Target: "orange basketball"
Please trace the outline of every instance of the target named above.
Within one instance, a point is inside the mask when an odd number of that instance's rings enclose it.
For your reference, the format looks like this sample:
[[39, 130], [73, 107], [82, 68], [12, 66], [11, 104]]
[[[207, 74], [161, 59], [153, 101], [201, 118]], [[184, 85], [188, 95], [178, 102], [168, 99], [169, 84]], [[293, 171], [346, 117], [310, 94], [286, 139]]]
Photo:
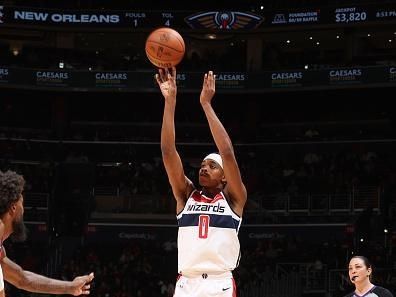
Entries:
[[175, 30], [170, 28], [165, 27], [154, 30], [148, 37], [146, 41], [145, 48], [146, 54], [151, 63], [160, 68], [170, 68], [177, 65], [183, 58], [185, 51], [185, 44], [183, 39], [181, 35]]

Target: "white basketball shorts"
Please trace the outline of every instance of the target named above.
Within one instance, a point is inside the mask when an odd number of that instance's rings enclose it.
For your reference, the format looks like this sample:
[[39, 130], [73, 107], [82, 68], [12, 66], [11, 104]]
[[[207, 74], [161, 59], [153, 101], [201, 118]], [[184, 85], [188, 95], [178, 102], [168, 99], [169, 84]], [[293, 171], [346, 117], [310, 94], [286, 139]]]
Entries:
[[176, 283], [174, 297], [236, 297], [236, 287], [234, 279], [231, 277], [220, 278], [218, 277], [212, 277], [204, 273], [200, 276], [194, 277], [188, 277], [181, 275]]

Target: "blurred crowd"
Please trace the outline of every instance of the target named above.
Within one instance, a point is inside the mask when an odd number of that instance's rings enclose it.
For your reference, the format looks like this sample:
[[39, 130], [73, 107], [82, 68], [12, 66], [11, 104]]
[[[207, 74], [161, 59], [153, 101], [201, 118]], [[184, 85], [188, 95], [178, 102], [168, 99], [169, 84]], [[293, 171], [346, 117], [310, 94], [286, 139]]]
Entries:
[[[320, 296], [342, 296], [352, 289], [345, 279], [347, 272], [346, 266], [352, 251], [357, 251], [369, 257], [374, 264], [374, 284], [385, 286], [394, 292], [396, 288], [395, 257], [390, 255], [380, 242], [373, 242], [354, 249], [348, 240], [339, 240], [330, 238], [326, 240], [304, 239], [298, 235], [290, 237], [275, 237], [242, 243], [241, 251], [242, 255], [239, 267], [233, 272], [240, 296], [258, 297], [268, 293], [284, 296], [303, 296], [303, 291], [322, 292]], [[100, 244], [87, 242], [73, 250], [69, 256], [63, 258], [52, 273], [56, 277], [67, 280], [72, 279], [76, 276], [93, 271], [95, 275], [91, 295], [95, 297], [144, 297], [159, 296], [172, 297], [177, 276], [177, 258], [176, 237], [165, 241], [131, 239], [121, 243], [104, 241]], [[9, 244], [8, 248], [10, 257], [19, 259], [24, 268], [33, 271], [45, 271], [47, 257], [42, 252], [38, 243], [33, 240], [23, 245]], [[11, 290], [14, 296], [24, 296], [24, 293], [10, 286], [7, 290]]]
[[[281, 96], [264, 108], [261, 104], [262, 98], [247, 98], [253, 100], [240, 106], [240, 97], [219, 96], [220, 100], [229, 99], [227, 110], [219, 109], [233, 139], [238, 160], [249, 195], [244, 224], [296, 222], [303, 224], [334, 222], [335, 214], [326, 209], [315, 217], [312, 213], [270, 212], [287, 200], [294, 204], [303, 196], [338, 195], [344, 200], [353, 197], [355, 205], [347, 207], [337, 221], [351, 226], [351, 230], [341, 238], [331, 237], [324, 240], [314, 234], [307, 238], [295, 231], [295, 236], [262, 235], [242, 242], [241, 266], [234, 272], [242, 297], [257, 297], [283, 292], [281, 296], [290, 297], [291, 292], [322, 290], [326, 296], [341, 296], [351, 288], [342, 276], [346, 274], [345, 266], [353, 252], [366, 254], [378, 268], [378, 283], [394, 290], [396, 265], [392, 250], [394, 240], [395, 190], [395, 164], [394, 117], [391, 109], [387, 110], [386, 105], [373, 104], [368, 107], [363, 104], [326, 109], [326, 104], [333, 105], [331, 94], [321, 97], [321, 106], [312, 105], [303, 110], [293, 111], [294, 106], [305, 107], [302, 103], [291, 103], [284, 108]], [[32, 207], [31, 193], [44, 193], [50, 196], [48, 225], [61, 233], [76, 223], [83, 227], [91, 218], [76, 220], [99, 210], [111, 215], [122, 214], [132, 220], [136, 214], [149, 217], [153, 214], [174, 216], [174, 202], [162, 164], [159, 143], [161, 105], [156, 97], [145, 94], [134, 94], [132, 100], [120, 96], [118, 104], [110, 104], [108, 98], [92, 95], [68, 96], [67, 104], [57, 106], [60, 94], [39, 93], [44, 97], [32, 100], [27, 93], [13, 94], [5, 92], [0, 105], [0, 170], [12, 169], [24, 175], [27, 182], [25, 208]], [[167, 241], [129, 240], [123, 243], [111, 242], [92, 243], [83, 235], [76, 249], [64, 249], [60, 258], [54, 256], [62, 245], [67, 246], [69, 238], [56, 235], [51, 231], [47, 236], [58, 243], [48, 245], [48, 254], [32, 249], [34, 260], [25, 247], [10, 246], [22, 264], [34, 270], [50, 269], [51, 274], [67, 279], [79, 274], [94, 271], [96, 275], [93, 296], [118, 297], [172, 296], [177, 270], [175, 236]], [[214, 149], [199, 109], [192, 108], [191, 101], [184, 101], [182, 96], [181, 109], [189, 111], [180, 114], [178, 141], [180, 152], [183, 156], [186, 174], [195, 181], [202, 157]], [[377, 92], [364, 90], [353, 94], [359, 98], [365, 94], [370, 97]], [[142, 105], [137, 109], [133, 100], [139, 100]], [[76, 217], [68, 216], [74, 210], [79, 209]], [[56, 266], [48, 264], [55, 257]], [[105, 208], [100, 202], [109, 200]], [[266, 217], [259, 222], [256, 216]], [[364, 196], [359, 192], [369, 189]], [[177, 223], [168, 219], [167, 224]], [[84, 205], [88, 201], [95, 205]], [[33, 210], [27, 208], [26, 215]]]

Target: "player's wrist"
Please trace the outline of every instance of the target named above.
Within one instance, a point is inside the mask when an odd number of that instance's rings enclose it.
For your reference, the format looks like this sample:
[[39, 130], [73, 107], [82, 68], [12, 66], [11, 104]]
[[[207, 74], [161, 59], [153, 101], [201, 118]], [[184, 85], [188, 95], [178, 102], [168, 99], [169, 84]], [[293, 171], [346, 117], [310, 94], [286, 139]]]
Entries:
[[205, 108], [211, 107], [211, 103], [207, 101], [202, 101], [200, 102], [202, 107]]
[[166, 97], [165, 95], [166, 102], [169, 103], [176, 103], [176, 95], [167, 95]]
[[174, 109], [176, 106], [176, 102], [175, 98], [170, 97], [170, 98], [168, 97], [166, 98], [165, 99], [165, 107], [168, 108]]

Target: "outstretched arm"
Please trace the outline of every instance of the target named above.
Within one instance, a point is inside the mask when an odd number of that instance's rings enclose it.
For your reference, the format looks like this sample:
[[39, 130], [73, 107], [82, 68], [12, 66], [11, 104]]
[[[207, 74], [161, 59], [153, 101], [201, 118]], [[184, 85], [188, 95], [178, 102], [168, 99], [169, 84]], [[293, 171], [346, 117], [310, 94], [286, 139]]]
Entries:
[[171, 74], [168, 70], [160, 69], [156, 77], [157, 82], [160, 88], [161, 92], [165, 99], [163, 118], [161, 133], [161, 147], [162, 157], [164, 164], [173, 193], [177, 203], [176, 212], [179, 213], [184, 208], [187, 197], [193, 188], [192, 182], [185, 176], [181, 159], [176, 149], [175, 140], [175, 126], [174, 122], [176, 103], [177, 88], [176, 85], [176, 70], [173, 66]]
[[86, 295], [90, 293], [90, 283], [94, 277], [93, 273], [83, 276], [76, 277], [73, 281], [63, 281], [50, 278], [24, 270], [18, 265], [5, 256], [1, 262], [4, 279], [12, 284], [16, 287], [31, 292], [53, 294], [68, 294], [76, 296], [83, 294]]
[[205, 73], [203, 85], [200, 97], [200, 102], [209, 124], [212, 135], [223, 161], [224, 173], [227, 183], [224, 192], [230, 200], [233, 209], [238, 215], [242, 216], [243, 210], [247, 197], [246, 189], [243, 183], [238, 165], [236, 160], [232, 143], [228, 134], [212, 107], [211, 102], [215, 92], [215, 76], [211, 70], [206, 75]]

